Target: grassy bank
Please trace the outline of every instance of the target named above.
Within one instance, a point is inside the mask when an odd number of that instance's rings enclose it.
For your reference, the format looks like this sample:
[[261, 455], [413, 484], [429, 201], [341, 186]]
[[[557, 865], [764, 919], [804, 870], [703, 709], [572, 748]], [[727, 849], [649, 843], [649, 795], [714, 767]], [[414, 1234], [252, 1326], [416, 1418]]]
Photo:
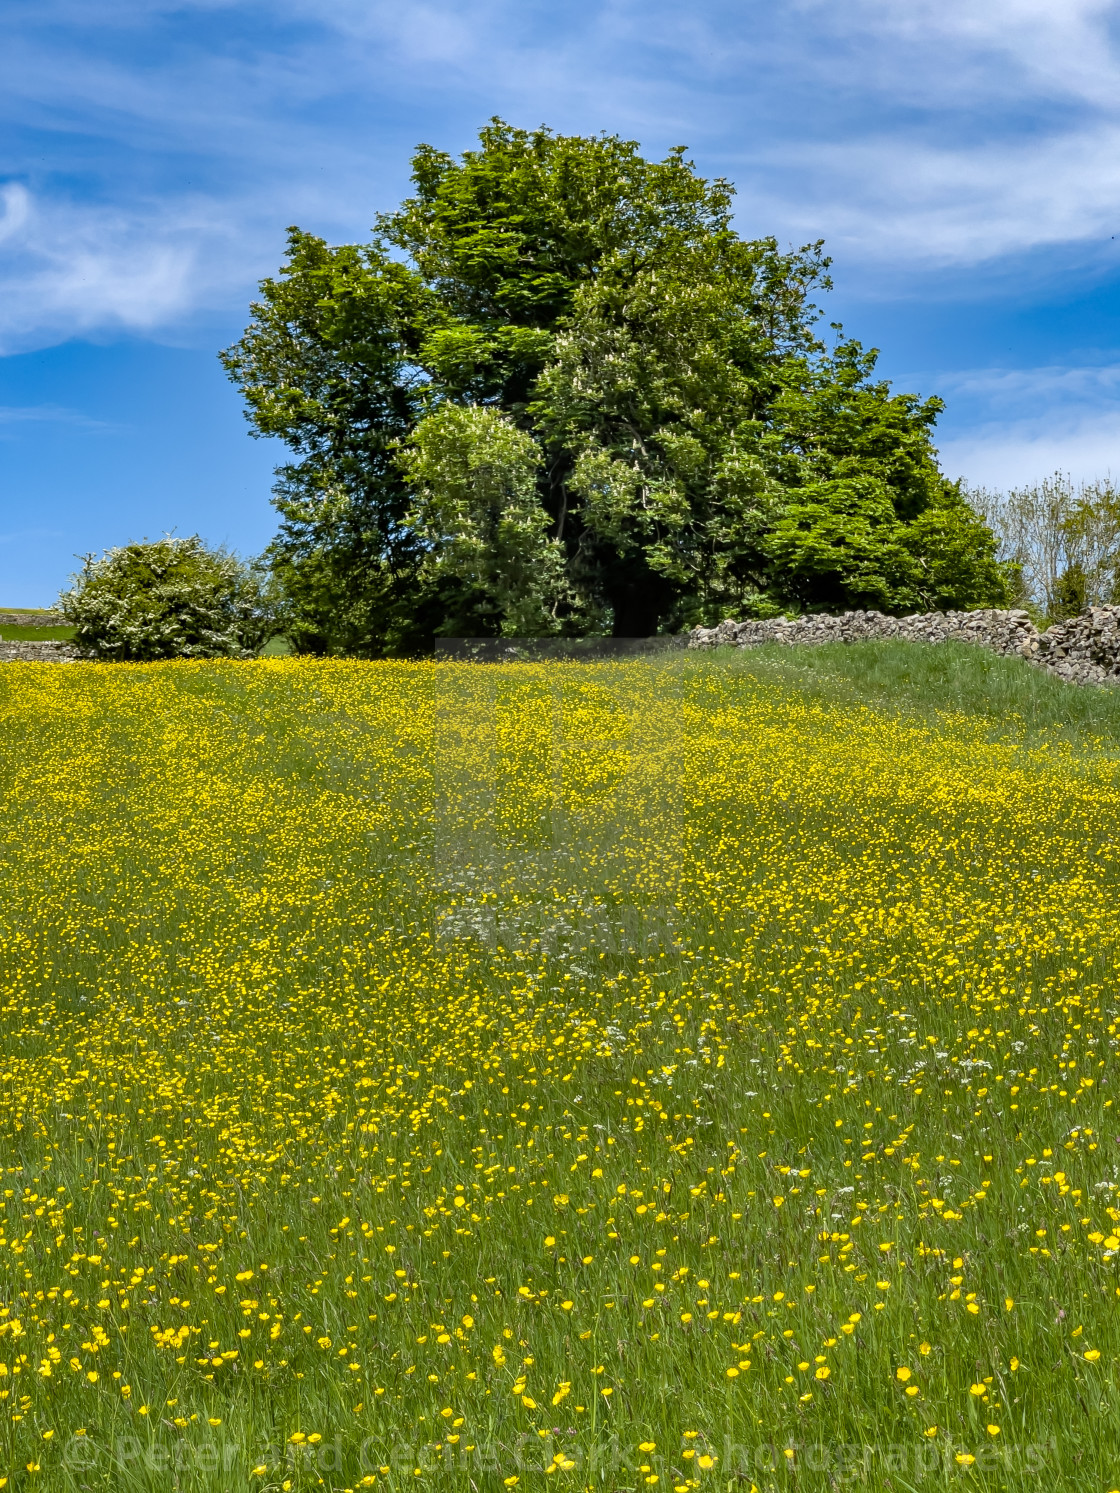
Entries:
[[716, 655], [725, 665], [781, 687], [795, 688], [802, 697], [865, 703], [877, 709], [934, 716], [945, 712], [957, 712], [992, 722], [1007, 733], [1058, 732], [1071, 743], [1120, 742], [1120, 688], [1072, 687], [1045, 670], [962, 643], [928, 646], [900, 641], [797, 648], [774, 646], [751, 650], [722, 649]]
[[13, 625], [0, 625], [0, 641], [45, 641], [68, 640], [75, 635], [75, 628], [63, 626]]
[[0, 1265], [0, 1471], [14, 1487], [126, 1489], [189, 1488], [526, 1487], [827, 1489], [854, 1475], [868, 1486], [1113, 1489], [1120, 1443], [1115, 1071], [1120, 700], [972, 650], [867, 646], [579, 665], [364, 665], [283, 659], [238, 665], [4, 667], [0, 815], [7, 892], [0, 910], [0, 1150], [6, 1175]]

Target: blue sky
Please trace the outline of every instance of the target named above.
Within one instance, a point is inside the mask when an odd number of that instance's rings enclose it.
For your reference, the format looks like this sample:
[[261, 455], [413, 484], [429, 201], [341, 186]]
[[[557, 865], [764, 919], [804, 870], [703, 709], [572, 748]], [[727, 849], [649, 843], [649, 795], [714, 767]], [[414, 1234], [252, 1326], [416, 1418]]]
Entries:
[[618, 131], [655, 156], [683, 142], [701, 170], [736, 182], [740, 232], [828, 241], [836, 287], [825, 314], [882, 352], [881, 368], [899, 387], [947, 399], [940, 440], [946, 472], [992, 486], [1012, 486], [1060, 467], [1086, 477], [1120, 466], [1120, 0], [675, 0], [544, 3], [539, 0], [318, 0], [5, 0], [0, 34], [0, 604], [49, 604], [80, 553], [175, 528], [255, 552], [272, 534], [271, 469], [281, 452], [251, 438], [214, 353], [239, 335], [257, 279], [275, 270], [291, 222], [341, 242], [366, 238], [374, 216], [405, 194], [410, 150], [419, 140], [459, 151], [489, 115], [576, 132]]

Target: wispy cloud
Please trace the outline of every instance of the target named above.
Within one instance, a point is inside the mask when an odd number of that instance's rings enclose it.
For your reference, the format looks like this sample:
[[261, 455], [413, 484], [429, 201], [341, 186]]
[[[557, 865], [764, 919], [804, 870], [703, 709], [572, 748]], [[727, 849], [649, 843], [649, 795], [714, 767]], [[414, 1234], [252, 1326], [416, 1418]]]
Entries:
[[[1115, 111], [1117, 71], [1115, 37], [1116, 7], [1112, 0], [916, 0], [857, 0], [844, 8], [842, 26], [853, 34], [873, 38], [877, 52], [889, 59], [893, 43], [906, 47], [915, 66], [909, 73], [880, 75], [886, 87], [897, 93], [904, 91], [916, 102], [974, 99], [988, 106], [995, 100], [1022, 109], [1024, 97], [1081, 101]], [[837, 13], [827, 0], [805, 0], [804, 10]], [[946, 73], [944, 62], [956, 62], [954, 70]]]
[[1120, 393], [1120, 363], [1085, 365], [1051, 365], [1023, 368], [982, 368], [940, 373], [938, 377], [940, 389], [951, 397], [965, 396], [982, 401], [989, 407], [1025, 414], [1029, 411], [1052, 413], [1056, 406], [1072, 402], [1110, 405]]
[[1120, 234], [1120, 124], [1068, 133], [1040, 142], [1011, 139], [963, 150], [889, 138], [786, 149], [776, 154], [811, 186], [802, 204], [790, 203], [770, 185], [766, 194], [771, 211], [803, 235], [824, 229], [832, 245], [851, 257], [912, 274], [916, 266], [966, 266], [1063, 244], [1103, 241]]
[[942, 467], [950, 478], [964, 477], [970, 484], [1000, 490], [1033, 483], [1056, 471], [1068, 472], [1076, 481], [1120, 474], [1120, 411], [1099, 411], [1062, 419], [982, 424], [941, 444]]
[[63, 531], [58, 529], [36, 527], [4, 532], [0, 532], [0, 545], [25, 545], [28, 541], [39, 540], [55, 540], [63, 537]]
[[939, 375], [938, 382], [951, 407], [964, 407], [968, 413], [968, 428], [954, 430], [940, 443], [943, 468], [950, 477], [964, 477], [969, 483], [1002, 489], [1035, 481], [1058, 469], [1069, 472], [1075, 479], [1089, 479], [1120, 470], [1120, 362], [1100, 365], [1072, 366], [1055, 365], [1023, 369], [992, 368]]
[[571, 129], [617, 128], [656, 150], [683, 139], [705, 167], [738, 180], [743, 227], [800, 239], [825, 234], [851, 271], [898, 281], [936, 269], [999, 264], [1048, 249], [1109, 241], [1120, 229], [1120, 0], [850, 0], [794, 0], [783, 7], [733, 0], [577, 0], [563, 8], [501, 0], [339, 0], [328, 8], [313, 0], [15, 0], [7, 9], [0, 109], [13, 142], [13, 173], [0, 218], [0, 333], [12, 347], [105, 328], [157, 332], [204, 310], [243, 304], [255, 278], [275, 265], [283, 227], [294, 219], [333, 236], [357, 237], [405, 185], [407, 147], [421, 137], [457, 149], [490, 112]]
[[38, 199], [22, 188], [8, 186], [8, 200], [18, 202], [18, 221], [6, 235], [0, 265], [0, 346], [17, 347], [31, 340], [48, 340], [112, 328], [147, 332], [176, 318], [199, 297], [197, 265], [207, 230], [197, 216], [161, 205], [154, 208], [109, 209], [56, 198]]
[[122, 425], [93, 418], [79, 411], [52, 404], [23, 406], [0, 406], [0, 439], [4, 436], [6, 430], [11, 431], [27, 425], [57, 425], [70, 426], [89, 432], [111, 433], [127, 428]]

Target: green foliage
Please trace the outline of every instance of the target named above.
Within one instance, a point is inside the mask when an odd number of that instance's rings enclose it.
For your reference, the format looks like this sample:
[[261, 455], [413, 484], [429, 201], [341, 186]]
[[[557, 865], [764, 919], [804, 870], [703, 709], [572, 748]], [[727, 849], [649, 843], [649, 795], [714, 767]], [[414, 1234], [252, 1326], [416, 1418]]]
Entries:
[[443, 632], [461, 635], [487, 635], [495, 629], [506, 636], [542, 636], [557, 631], [556, 614], [566, 594], [564, 554], [557, 540], [548, 536], [549, 518], [537, 499], [537, 476], [542, 454], [534, 440], [497, 409], [444, 403], [417, 424], [412, 441], [402, 455], [402, 465], [416, 498], [407, 519], [425, 547], [420, 579], [445, 595]]
[[785, 345], [808, 338], [803, 324], [783, 325], [779, 307], [767, 318], [757, 315], [774, 246], [744, 244], [725, 233], [714, 242], [677, 250], [623, 282], [605, 276], [582, 290], [531, 408], [547, 445], [570, 459], [566, 488], [576, 506], [565, 514], [570, 544], [590, 562], [584, 584], [598, 603], [613, 614], [616, 632], [643, 634], [677, 626], [712, 612], [738, 611], [760, 598], [767, 582], [760, 542], [781, 497], [763, 418]]
[[429, 146], [420, 146], [413, 159], [414, 194], [395, 213], [380, 215], [377, 227], [385, 242], [406, 253], [432, 296], [420, 328], [422, 364], [446, 397], [498, 403], [518, 411], [531, 396], [535, 379], [551, 359], [554, 331], [570, 317], [578, 290], [604, 273], [625, 277], [679, 245], [703, 243], [729, 231], [730, 190], [725, 182], [708, 183], [696, 175], [678, 148], [660, 163], [643, 160], [635, 144], [612, 136], [566, 138], [543, 128], [530, 132], [514, 129], [495, 119], [479, 133], [480, 149], [465, 152], [459, 161]]
[[897, 615], [915, 611], [968, 609], [980, 595], [996, 605], [1007, 600], [1007, 582], [994, 557], [995, 540], [955, 491], [949, 487], [907, 525], [900, 521], [889, 487], [874, 477], [851, 477], [790, 490], [790, 500], [765, 540], [776, 588], [808, 610], [874, 609]]
[[376, 655], [422, 650], [434, 635], [461, 631], [639, 635], [784, 609], [874, 605], [887, 610], [999, 604], [1009, 593], [987, 529], [939, 471], [931, 435], [941, 402], [892, 393], [874, 374], [875, 354], [843, 338], [830, 353], [815, 335], [813, 293], [830, 287], [819, 243], [783, 254], [773, 239], [742, 240], [731, 227], [731, 186], [701, 178], [678, 148], [660, 163], [643, 160], [632, 141], [520, 131], [494, 119], [460, 160], [423, 145], [413, 158], [414, 195], [380, 219], [371, 245], [335, 247], [293, 228], [281, 277], [265, 281], [247, 334], [222, 357], [244, 395], [254, 432], [284, 439], [295, 458], [280, 469], [275, 501], [283, 521], [270, 558], [285, 598], [285, 630], [298, 650]]
[[83, 657], [119, 661], [147, 661], [180, 658], [252, 657], [276, 631], [262, 576], [229, 552], [207, 548], [198, 536], [183, 538], [168, 536], [160, 540], [136, 542], [106, 551], [101, 557], [87, 556], [70, 589], [60, 596], [57, 609], [73, 628], [73, 641]]
[[807, 606], [818, 605], [825, 609], [870, 608], [891, 612], [910, 610], [912, 561], [901, 541], [902, 528], [885, 484], [873, 477], [852, 477], [814, 484], [795, 490], [765, 541], [780, 591]]
[[269, 554], [282, 594], [285, 633], [300, 652], [368, 654], [408, 650], [417, 622], [415, 596], [421, 547], [404, 522], [410, 498], [395, 458], [397, 444], [409, 435], [422, 409], [415, 326], [430, 298], [414, 273], [389, 259], [381, 246], [329, 248], [322, 240], [293, 228], [282, 278], [263, 282], [252, 325], [236, 346], [222, 355], [225, 366], [244, 393], [254, 434], [282, 438], [296, 459], [279, 468], [275, 499], [282, 525]]
[[776, 592], [800, 609], [872, 608], [892, 613], [1006, 604], [1009, 580], [995, 558], [995, 538], [955, 485], [946, 481], [938, 467], [931, 435], [942, 401], [892, 394], [886, 381], [873, 380], [875, 357], [848, 340], [827, 357], [794, 360], [786, 367], [786, 384], [774, 402], [771, 419], [787, 462], [786, 504], [766, 541]]

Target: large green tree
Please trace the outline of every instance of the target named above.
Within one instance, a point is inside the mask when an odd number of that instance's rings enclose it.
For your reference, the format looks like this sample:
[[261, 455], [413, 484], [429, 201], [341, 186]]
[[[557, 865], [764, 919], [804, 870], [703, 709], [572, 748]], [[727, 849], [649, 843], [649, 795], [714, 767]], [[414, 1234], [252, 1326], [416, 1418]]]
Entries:
[[843, 339], [831, 351], [816, 337], [814, 295], [829, 288], [820, 244], [782, 253], [773, 239], [743, 240], [732, 228], [730, 186], [699, 177], [680, 149], [648, 162], [631, 141], [518, 130], [494, 119], [459, 160], [423, 145], [413, 158], [414, 195], [378, 221], [371, 244], [336, 247], [294, 228], [280, 277], [263, 282], [250, 328], [222, 358], [244, 394], [255, 433], [281, 437], [293, 455], [277, 474], [281, 529], [270, 551], [291, 639], [301, 649], [374, 655], [423, 649], [439, 633], [650, 633], [732, 615], [851, 605], [889, 610], [991, 604], [1006, 590], [990, 533], [938, 469], [931, 433], [940, 402], [895, 394], [874, 377], [874, 355]]

